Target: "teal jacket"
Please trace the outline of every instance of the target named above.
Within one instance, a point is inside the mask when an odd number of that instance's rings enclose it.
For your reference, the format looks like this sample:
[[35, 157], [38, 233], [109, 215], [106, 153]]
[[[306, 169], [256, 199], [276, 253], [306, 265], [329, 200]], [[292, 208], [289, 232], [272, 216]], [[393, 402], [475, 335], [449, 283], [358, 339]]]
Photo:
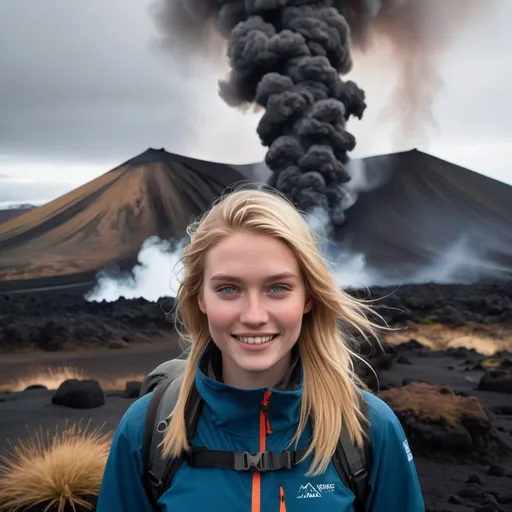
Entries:
[[[332, 463], [320, 477], [306, 477], [311, 458], [294, 468], [261, 473], [256, 477], [250, 472], [211, 468], [192, 468], [184, 462], [174, 478], [170, 488], [163, 494], [159, 502], [161, 511], [172, 512], [351, 512], [354, 495], [342, 483]], [[196, 381], [197, 388], [204, 401], [193, 444], [213, 450], [260, 452], [260, 409], [264, 396], [268, 397], [268, 423], [263, 430], [266, 451], [285, 451], [298, 426], [302, 388], [301, 382], [294, 388], [287, 390], [270, 388], [245, 390], [228, 386], [208, 374], [202, 366], [198, 365]], [[425, 508], [414, 461], [403, 430], [395, 414], [386, 403], [372, 394], [365, 392], [371, 421], [373, 463], [367, 512], [424, 512]], [[141, 479], [143, 469], [142, 450], [145, 415], [151, 398], [151, 393], [134, 402], [124, 415], [114, 435], [104, 474], [97, 506], [97, 512], [152, 512]], [[305, 448], [312, 432], [309, 426], [302, 436], [299, 448]]]

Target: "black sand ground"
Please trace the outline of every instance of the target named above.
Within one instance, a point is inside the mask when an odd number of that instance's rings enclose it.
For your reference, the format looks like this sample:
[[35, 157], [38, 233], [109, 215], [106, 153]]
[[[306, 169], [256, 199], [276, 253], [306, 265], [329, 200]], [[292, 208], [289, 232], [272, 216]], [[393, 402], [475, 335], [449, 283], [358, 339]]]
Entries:
[[[0, 321], [0, 385], [34, 375], [47, 368], [73, 367], [102, 382], [109, 381], [114, 389], [106, 389], [106, 404], [96, 409], [79, 410], [50, 405], [54, 391], [38, 390], [0, 394], [0, 450], [9, 447], [8, 439], [26, 438], [28, 433], [40, 428], [51, 433], [71, 422], [81, 421], [113, 431], [134, 398], [124, 398], [124, 381], [142, 376], [163, 361], [177, 356], [180, 352], [171, 322], [162, 317], [161, 305], [138, 301], [121, 301], [111, 304], [90, 304], [72, 293], [1, 296]], [[512, 324], [512, 287], [507, 283], [472, 286], [438, 286], [432, 285], [402, 287], [389, 296], [393, 289], [372, 289], [371, 298], [388, 297], [381, 303], [394, 309], [382, 310], [388, 321], [397, 326], [409, 326], [411, 334], [419, 327], [431, 335], [429, 329], [439, 324], [441, 330], [459, 329], [491, 340], [504, 350], [509, 347]], [[410, 379], [437, 385], [448, 385], [456, 392], [477, 397], [490, 413], [494, 428], [499, 430], [508, 443], [512, 442], [512, 394], [477, 390], [478, 384], [484, 372], [474, 367], [483, 357], [471, 351], [453, 350], [438, 352], [414, 349], [413, 343], [399, 347], [391, 365], [381, 365], [379, 371], [381, 389], [399, 387]], [[449, 463], [416, 454], [416, 461], [428, 511], [490, 512], [512, 510], [512, 473], [503, 472], [502, 476], [488, 475], [490, 464], [495, 462], [512, 468], [512, 457], [481, 463], [453, 460]], [[512, 354], [501, 353], [497, 356], [503, 361], [512, 360]], [[28, 379], [25, 384], [38, 382]], [[71, 348], [80, 349], [70, 353]]]
[[[511, 510], [512, 484], [510, 477], [487, 475], [488, 466], [480, 464], [448, 464], [416, 455], [416, 462], [429, 511]], [[0, 449], [9, 447], [8, 439], [27, 438], [28, 432], [40, 427], [45, 431], [54, 432], [57, 425], [60, 431], [69, 422], [90, 422], [92, 426], [104, 426], [105, 430], [113, 431], [125, 411], [134, 400], [125, 398], [122, 391], [106, 391], [106, 404], [96, 409], [82, 410], [72, 409], [51, 405], [51, 398], [55, 392], [46, 390], [31, 390], [17, 393], [0, 394]], [[391, 368], [380, 372], [381, 386], [400, 385], [404, 379], [422, 380], [434, 384], [446, 384], [458, 392], [463, 392], [477, 397], [492, 410], [509, 409], [507, 414], [496, 414], [495, 425], [509, 437], [512, 433], [511, 394], [479, 391], [475, 389], [484, 371], [480, 370], [465, 371], [460, 356], [431, 352], [427, 357], [405, 350], [403, 354], [411, 364], [394, 363]], [[48, 359], [43, 363], [57, 367], [63, 364], [76, 367], [99, 379], [121, 378], [132, 372], [145, 373], [161, 362], [176, 355], [174, 344], [160, 343], [150, 347], [134, 347], [124, 351], [102, 350], [75, 355], [61, 354], [53, 360]], [[481, 483], [478, 488], [482, 494], [486, 493], [505, 503], [501, 508], [477, 508], [451, 502], [462, 500], [456, 494], [467, 490], [469, 477], [478, 479]], [[0, 364], [1, 377], [22, 375], [35, 365], [40, 365], [44, 362], [37, 357], [26, 354], [5, 356]], [[512, 457], [499, 463], [512, 467]]]

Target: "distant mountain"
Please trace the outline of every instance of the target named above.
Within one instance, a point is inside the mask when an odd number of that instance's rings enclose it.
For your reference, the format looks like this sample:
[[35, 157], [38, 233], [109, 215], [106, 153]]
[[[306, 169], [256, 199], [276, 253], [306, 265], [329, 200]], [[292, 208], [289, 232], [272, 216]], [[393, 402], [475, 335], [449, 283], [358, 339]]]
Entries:
[[0, 223], [20, 215], [32, 209], [36, 208], [36, 205], [26, 204], [21, 204], [17, 205], [12, 205], [5, 207], [0, 206]]
[[50, 202], [0, 224], [0, 280], [27, 280], [50, 277], [64, 278], [78, 274], [90, 275], [113, 262], [134, 261], [143, 241], [153, 235], [166, 239], [183, 236], [186, 227], [193, 216], [204, 212], [229, 185], [252, 179], [252, 165], [232, 167], [228, 165], [203, 161], [168, 153], [164, 150], [149, 149], [139, 155], [86, 184]]
[[[340, 275], [365, 274], [374, 285], [434, 281], [441, 282], [469, 282], [487, 278], [512, 278], [512, 186], [500, 182], [416, 150], [404, 152], [362, 159], [357, 167], [363, 171], [356, 181], [364, 185], [355, 204], [346, 211], [346, 222], [337, 233], [338, 252], [331, 260], [339, 258]], [[95, 280], [96, 271], [118, 264], [131, 270], [143, 242], [154, 234], [163, 239], [180, 239], [194, 216], [203, 213], [221, 193], [236, 183], [263, 180], [265, 174], [260, 164], [240, 166], [201, 161], [155, 149], [150, 149], [96, 179], [50, 202], [0, 224], [0, 290], [31, 286], [49, 286]]]

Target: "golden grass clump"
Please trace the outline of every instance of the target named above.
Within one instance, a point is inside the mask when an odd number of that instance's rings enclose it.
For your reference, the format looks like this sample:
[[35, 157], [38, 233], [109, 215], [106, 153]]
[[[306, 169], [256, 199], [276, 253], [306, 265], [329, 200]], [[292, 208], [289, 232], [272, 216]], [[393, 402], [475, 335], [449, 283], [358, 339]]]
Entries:
[[19, 440], [16, 446], [11, 446], [7, 456], [0, 456], [0, 509], [9, 512], [20, 512], [29, 507], [45, 504], [45, 511], [54, 510], [61, 512], [70, 507], [75, 511], [77, 506], [85, 510], [92, 510], [92, 506], [86, 501], [86, 497], [98, 496], [111, 442], [111, 433], [101, 433], [101, 428], [89, 429], [89, 422], [83, 429], [80, 422], [70, 426], [66, 425], [60, 435], [57, 428], [54, 436], [50, 437], [49, 431], [45, 437], [41, 428], [26, 440]]
[[88, 378], [86, 374], [80, 369], [70, 366], [62, 366], [54, 368], [50, 367], [45, 369], [37, 370], [30, 374], [16, 379], [14, 381], [3, 384], [0, 387], [0, 391], [6, 391], [17, 392], [22, 391], [28, 387], [34, 385], [43, 385], [50, 390], [56, 390], [65, 380], [74, 379], [82, 380]]
[[145, 374], [130, 373], [119, 377], [114, 377], [109, 379], [92, 377], [81, 369], [70, 366], [61, 366], [56, 368], [51, 367], [43, 369], [36, 370], [32, 373], [9, 382], [0, 385], [0, 391], [20, 392], [24, 390], [28, 387], [34, 385], [42, 385], [51, 390], [57, 390], [64, 381], [72, 379], [84, 380], [89, 379], [97, 380], [102, 389], [114, 391], [124, 391], [127, 381], [144, 381]]
[[449, 326], [441, 323], [431, 318], [421, 324], [415, 324], [402, 331], [386, 335], [386, 341], [392, 344], [400, 344], [413, 338], [430, 349], [442, 351], [449, 349], [461, 348], [472, 349], [485, 356], [490, 357], [500, 351], [512, 351], [512, 330], [510, 326], [494, 324], [488, 325], [469, 323], [462, 326]]
[[451, 426], [461, 425], [462, 416], [471, 416], [480, 418], [484, 423], [490, 420], [477, 398], [458, 396], [447, 386], [434, 386], [427, 384], [414, 382], [400, 388], [393, 388], [379, 393], [380, 397], [398, 414], [411, 414], [419, 420], [428, 423], [439, 423]]

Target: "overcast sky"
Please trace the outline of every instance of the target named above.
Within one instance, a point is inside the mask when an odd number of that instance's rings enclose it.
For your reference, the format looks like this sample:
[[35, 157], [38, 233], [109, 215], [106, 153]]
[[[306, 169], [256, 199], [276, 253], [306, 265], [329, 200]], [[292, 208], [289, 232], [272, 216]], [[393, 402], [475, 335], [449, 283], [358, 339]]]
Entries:
[[[255, 129], [259, 117], [229, 108], [217, 97], [217, 80], [224, 70], [181, 51], [189, 71], [168, 53], [158, 50], [156, 38], [158, 34], [147, 7], [155, 0], [1, 0], [0, 5], [0, 202], [48, 200], [103, 173], [150, 147], [160, 147], [199, 158], [240, 163], [262, 160], [265, 150], [259, 143]], [[512, 17], [512, 0], [502, 0], [502, 6], [488, 18], [460, 35], [439, 64], [444, 85], [436, 100], [434, 113], [437, 125], [419, 145], [421, 149], [512, 184], [512, 100], [511, 96], [512, 70], [510, 21]], [[368, 108], [362, 121], [352, 120], [348, 126], [359, 142], [354, 157], [408, 149], [412, 142], [395, 138], [396, 125], [379, 123], [381, 111], [387, 104], [394, 77], [392, 68], [375, 54], [357, 61], [351, 76], [367, 93]]]

